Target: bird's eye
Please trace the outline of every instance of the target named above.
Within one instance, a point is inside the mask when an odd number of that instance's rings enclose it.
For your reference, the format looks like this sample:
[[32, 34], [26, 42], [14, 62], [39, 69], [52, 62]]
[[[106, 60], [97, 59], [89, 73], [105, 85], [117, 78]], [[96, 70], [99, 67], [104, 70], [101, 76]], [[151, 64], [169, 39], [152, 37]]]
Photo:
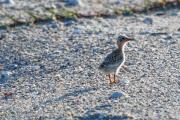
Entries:
[[119, 36], [118, 39], [120, 41], [122, 41], [126, 39], [125, 37], [121, 36]]

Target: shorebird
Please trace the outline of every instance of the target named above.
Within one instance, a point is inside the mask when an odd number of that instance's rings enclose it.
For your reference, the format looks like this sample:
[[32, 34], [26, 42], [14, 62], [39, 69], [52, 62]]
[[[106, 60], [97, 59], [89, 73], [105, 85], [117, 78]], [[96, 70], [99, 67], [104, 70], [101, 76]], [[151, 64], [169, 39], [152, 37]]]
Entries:
[[[125, 57], [124, 48], [129, 41], [133, 41], [134, 39], [123, 36], [119, 36], [117, 39], [117, 44], [118, 48], [114, 50], [109, 54], [106, 57], [102, 63], [100, 64], [99, 69], [100, 70], [104, 72], [108, 75], [110, 84], [118, 82], [116, 81], [116, 77], [118, 74], [125, 61]], [[113, 79], [111, 78], [111, 74], [113, 74]], [[127, 68], [124, 67], [124, 69], [128, 70], [127, 69]]]

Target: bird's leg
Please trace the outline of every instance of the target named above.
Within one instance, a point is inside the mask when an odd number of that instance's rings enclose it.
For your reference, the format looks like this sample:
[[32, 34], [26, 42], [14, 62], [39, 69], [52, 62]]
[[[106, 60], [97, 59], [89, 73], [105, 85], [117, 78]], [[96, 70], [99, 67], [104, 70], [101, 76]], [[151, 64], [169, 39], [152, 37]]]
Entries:
[[116, 80], [116, 76], [117, 75], [113, 74], [114, 80], [113, 78], [113, 83], [114, 83], [118, 82]]
[[111, 74], [110, 73], [108, 74], [109, 80], [109, 84], [112, 84], [113, 82], [111, 78]]

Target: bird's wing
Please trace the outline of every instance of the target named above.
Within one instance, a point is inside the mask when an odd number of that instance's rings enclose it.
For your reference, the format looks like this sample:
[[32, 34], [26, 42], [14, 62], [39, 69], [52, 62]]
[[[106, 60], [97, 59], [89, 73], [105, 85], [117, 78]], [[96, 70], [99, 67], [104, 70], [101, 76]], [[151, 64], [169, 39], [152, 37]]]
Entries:
[[118, 51], [120, 50], [113, 50], [115, 51], [111, 51], [113, 52], [107, 55], [107, 56], [102, 63], [101, 66], [117, 66], [117, 63], [119, 65], [123, 60], [123, 55]]

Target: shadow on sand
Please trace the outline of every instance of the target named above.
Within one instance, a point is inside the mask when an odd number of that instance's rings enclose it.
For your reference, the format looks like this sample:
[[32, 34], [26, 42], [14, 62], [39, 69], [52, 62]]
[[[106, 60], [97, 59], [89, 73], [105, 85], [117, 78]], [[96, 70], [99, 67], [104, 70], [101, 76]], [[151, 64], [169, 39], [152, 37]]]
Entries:
[[52, 100], [48, 100], [42, 103], [43, 104], [50, 104], [50, 103], [62, 101], [68, 98], [69, 97], [74, 97], [84, 93], [87, 93], [88, 92], [97, 90], [97, 88], [85, 88], [78, 90], [73, 90], [75, 91], [71, 92], [59, 97]]
[[94, 114], [90, 113], [91, 114], [86, 113], [83, 117], [77, 117], [77, 119], [82, 120], [128, 120], [129, 118], [129, 117], [125, 115], [120, 115], [122, 116], [118, 115], [110, 115], [103, 113], [92, 113]]

